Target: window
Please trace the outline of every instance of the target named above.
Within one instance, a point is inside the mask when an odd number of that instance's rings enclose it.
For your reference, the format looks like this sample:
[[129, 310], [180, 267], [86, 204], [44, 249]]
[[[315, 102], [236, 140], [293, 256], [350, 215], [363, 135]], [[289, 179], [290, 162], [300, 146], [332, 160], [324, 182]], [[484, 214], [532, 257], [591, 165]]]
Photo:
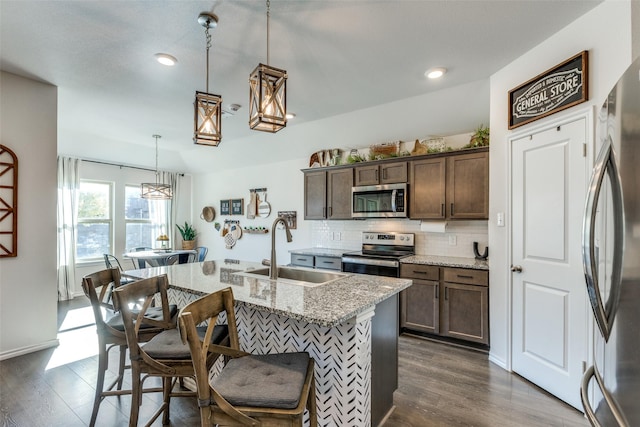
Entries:
[[140, 186], [125, 186], [125, 227], [126, 231], [125, 242], [125, 247], [129, 250], [139, 247], [154, 247], [158, 246], [156, 240], [159, 235], [167, 234], [167, 215], [168, 201], [164, 200], [156, 200], [144, 199], [140, 197]]
[[104, 253], [111, 253], [112, 235], [112, 210], [111, 206], [112, 184], [104, 182], [80, 181], [80, 187], [78, 205], [78, 220], [76, 238], [76, 256], [79, 261], [102, 258]]

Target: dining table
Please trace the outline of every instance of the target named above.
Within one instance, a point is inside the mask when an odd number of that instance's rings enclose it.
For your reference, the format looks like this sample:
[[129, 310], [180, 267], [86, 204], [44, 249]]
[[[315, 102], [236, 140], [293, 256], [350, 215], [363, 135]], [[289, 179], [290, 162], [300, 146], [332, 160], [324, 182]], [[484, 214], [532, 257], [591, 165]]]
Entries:
[[154, 250], [136, 251], [124, 253], [122, 257], [134, 260], [134, 264], [139, 260], [143, 260], [152, 267], [166, 266], [168, 258], [174, 255], [184, 255], [185, 259], [190, 254], [197, 256], [197, 250], [179, 249], [156, 249]]

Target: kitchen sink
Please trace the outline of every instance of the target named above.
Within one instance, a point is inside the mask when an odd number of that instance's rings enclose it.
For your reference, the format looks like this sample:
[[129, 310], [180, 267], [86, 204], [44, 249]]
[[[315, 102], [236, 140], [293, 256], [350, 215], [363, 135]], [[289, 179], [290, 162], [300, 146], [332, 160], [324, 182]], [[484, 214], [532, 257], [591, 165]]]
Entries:
[[[336, 280], [348, 277], [350, 274], [335, 272], [322, 271], [300, 268], [282, 267], [278, 267], [277, 280], [281, 280], [289, 282], [294, 282], [301, 285], [313, 287], [323, 285]], [[261, 279], [269, 279], [269, 267], [233, 273], [236, 275]]]

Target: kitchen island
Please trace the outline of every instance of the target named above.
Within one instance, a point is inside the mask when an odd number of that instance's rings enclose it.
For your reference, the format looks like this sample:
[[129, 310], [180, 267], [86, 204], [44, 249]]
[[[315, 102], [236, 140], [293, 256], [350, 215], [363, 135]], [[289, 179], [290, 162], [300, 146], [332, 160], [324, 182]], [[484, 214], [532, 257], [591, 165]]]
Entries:
[[183, 306], [201, 296], [231, 286], [235, 297], [240, 343], [243, 350], [256, 354], [308, 351], [316, 362], [318, 426], [378, 426], [393, 407], [393, 394], [397, 383], [398, 293], [412, 284], [411, 280], [352, 274], [319, 286], [312, 287], [281, 279], [274, 281], [267, 278], [261, 279], [233, 274], [264, 267], [260, 263], [224, 260], [201, 262], [127, 271], [126, 275], [143, 278], [166, 273], [170, 284], [169, 295], [171, 302]]

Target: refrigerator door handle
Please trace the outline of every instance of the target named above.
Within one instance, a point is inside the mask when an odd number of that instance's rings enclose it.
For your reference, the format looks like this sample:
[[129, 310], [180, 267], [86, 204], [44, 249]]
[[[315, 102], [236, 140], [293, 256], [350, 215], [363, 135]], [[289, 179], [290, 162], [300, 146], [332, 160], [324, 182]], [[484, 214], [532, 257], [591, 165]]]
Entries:
[[581, 382], [580, 391], [581, 400], [585, 411], [585, 416], [593, 427], [602, 427], [602, 425], [598, 419], [588, 399], [588, 389], [591, 379], [595, 377], [597, 385], [599, 388], [603, 396], [609, 410], [615, 419], [619, 427], [628, 427], [630, 426], [614, 399], [605, 387], [602, 377], [594, 366], [590, 366], [584, 374]]
[[[622, 262], [624, 242], [623, 223], [623, 207], [621, 181], [619, 175], [611, 137], [609, 136], [605, 141], [596, 161], [590, 182], [583, 220], [582, 246], [583, 264], [588, 295], [598, 327], [606, 342], [609, 338], [618, 306], [621, 283]], [[605, 305], [602, 300], [598, 275], [598, 269], [595, 253], [595, 230], [598, 199], [604, 182], [605, 175], [609, 177], [611, 192], [613, 219], [613, 235], [614, 241], [612, 258], [611, 283], [609, 295]]]
[[581, 384], [580, 391], [581, 399], [583, 406], [585, 410], [585, 416], [590, 423], [594, 427], [602, 427], [596, 416], [594, 411], [588, 398], [588, 389], [591, 379], [595, 374], [594, 366], [590, 366], [585, 373], [582, 379]]

